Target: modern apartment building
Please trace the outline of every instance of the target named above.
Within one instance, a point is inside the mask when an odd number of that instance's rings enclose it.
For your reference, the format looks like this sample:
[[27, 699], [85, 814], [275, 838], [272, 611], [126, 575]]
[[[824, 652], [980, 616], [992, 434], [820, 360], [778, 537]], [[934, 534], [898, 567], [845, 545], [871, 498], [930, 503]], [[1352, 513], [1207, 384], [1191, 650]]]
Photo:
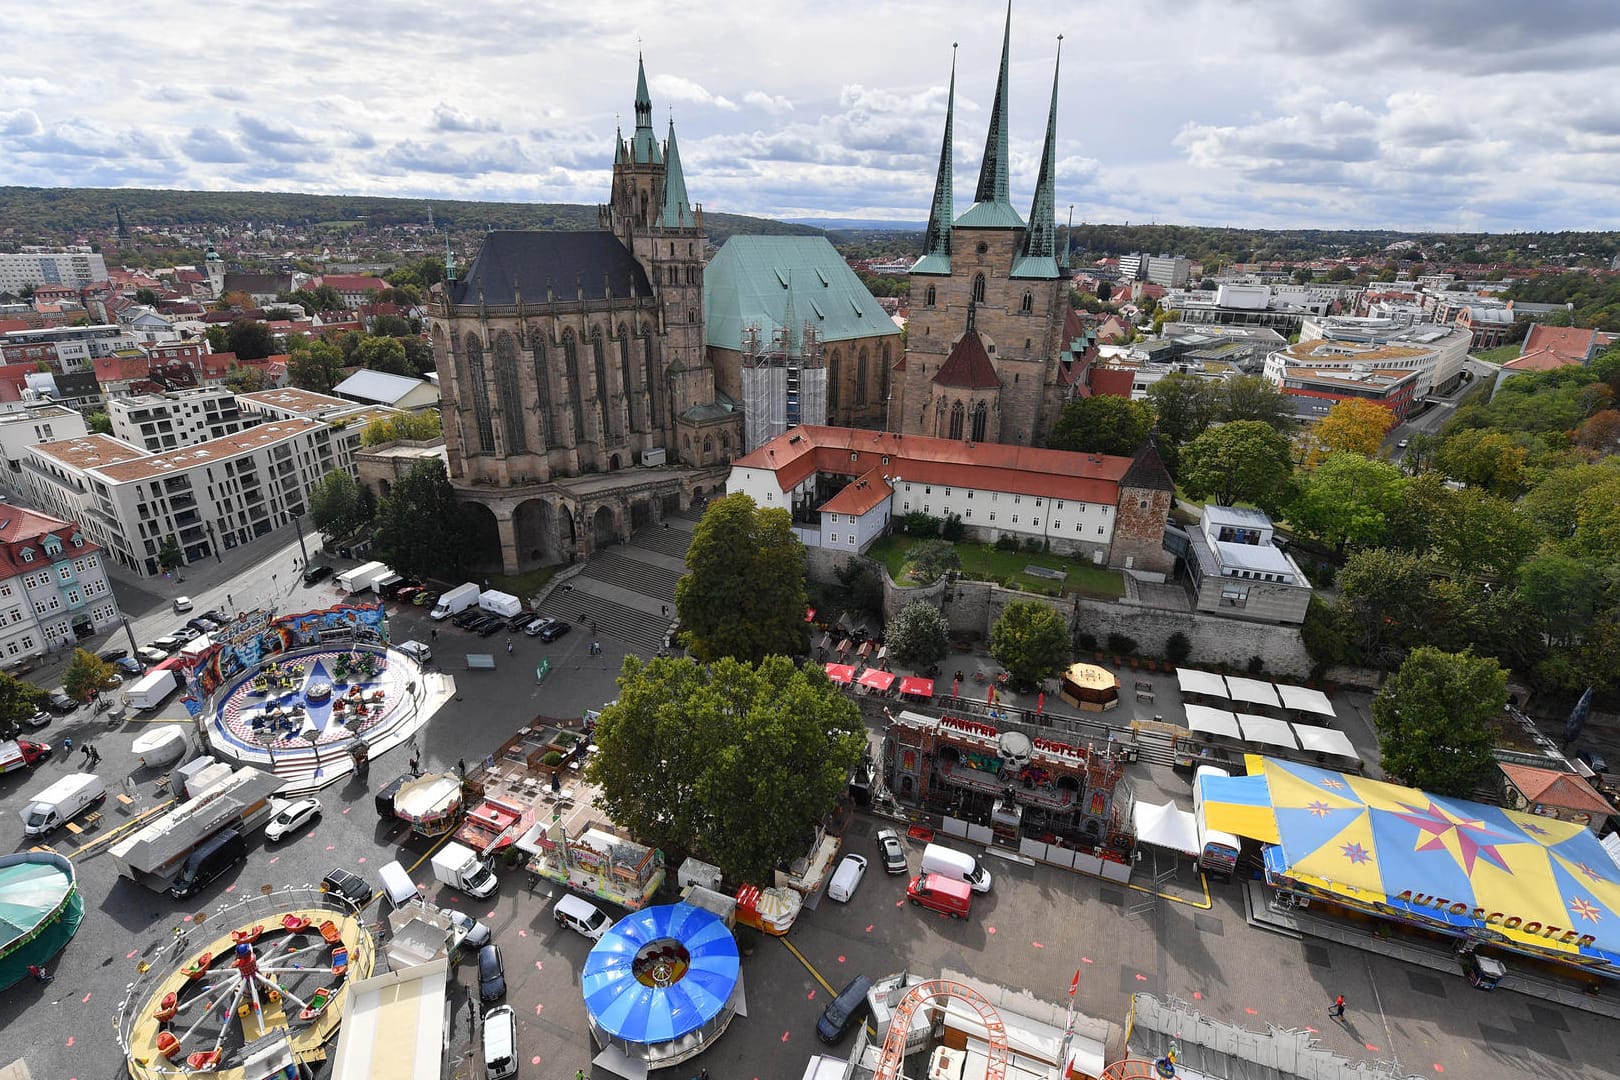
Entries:
[[1168, 288], [1184, 288], [1188, 286], [1191, 272], [1191, 261], [1187, 256], [1165, 254], [1151, 255], [1144, 252], [1119, 256], [1119, 272], [1124, 281], [1143, 280]]
[[1406, 324], [1403, 320], [1367, 317], [1330, 316], [1303, 320], [1298, 344], [1272, 353], [1267, 363], [1266, 375], [1276, 383], [1284, 366], [1309, 365], [1326, 368], [1348, 368], [1358, 365], [1375, 369], [1417, 368], [1420, 374], [1416, 390], [1418, 398], [1452, 390], [1464, 370], [1472, 338], [1467, 328], [1430, 323]]
[[305, 513], [309, 489], [337, 464], [332, 430], [318, 420], [287, 419], [268, 422], [222, 438], [158, 455], [102, 434], [30, 447], [25, 468], [36, 501], [81, 522], [89, 535], [104, 546], [109, 557], [145, 576], [159, 573], [158, 552], [166, 537], [175, 537], [185, 565], [251, 541]]
[[0, 293], [17, 293], [27, 286], [52, 285], [83, 286], [94, 282], [107, 280], [108, 275], [103, 256], [93, 253], [87, 248], [75, 248], [58, 252], [32, 252], [21, 254], [0, 254]]
[[257, 423], [258, 416], [243, 413], [234, 394], [222, 388], [201, 387], [160, 394], [143, 394], [131, 397], [109, 399], [107, 409], [115, 437], [157, 453], [205, 442], [239, 432]]
[[300, 419], [324, 422], [331, 430], [334, 466], [355, 473], [357, 458], [361, 451], [364, 430], [373, 420], [395, 415], [398, 410], [367, 405], [321, 393], [289, 387], [237, 396], [245, 419], [264, 418]]
[[106, 574], [101, 548], [75, 523], [11, 505], [0, 506], [0, 664], [39, 654], [118, 627], [121, 617]]
[[96, 359], [138, 348], [138, 338], [126, 328], [109, 324], [104, 325], [18, 330], [0, 333], [0, 356], [6, 364], [29, 363], [46, 363], [54, 372], [67, 373], [92, 370]]
[[23, 461], [28, 447], [40, 443], [84, 437], [88, 432], [83, 414], [76, 410], [53, 404], [34, 404], [24, 406], [17, 411], [0, 413], [0, 471], [3, 475], [4, 483], [15, 490], [24, 490], [27, 486], [23, 472]]

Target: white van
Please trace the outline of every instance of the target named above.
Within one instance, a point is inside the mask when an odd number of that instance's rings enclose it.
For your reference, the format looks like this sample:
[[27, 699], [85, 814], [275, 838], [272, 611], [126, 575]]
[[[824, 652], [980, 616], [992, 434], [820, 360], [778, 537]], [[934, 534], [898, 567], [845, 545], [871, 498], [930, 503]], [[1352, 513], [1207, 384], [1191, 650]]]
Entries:
[[599, 941], [606, 932], [612, 928], [614, 921], [593, 904], [573, 894], [564, 894], [554, 905], [553, 913], [558, 925], [574, 930], [593, 941]]
[[834, 901], [846, 903], [850, 900], [863, 877], [868, 864], [865, 858], [856, 854], [848, 854], [840, 862], [827, 887], [827, 896]]
[[401, 864], [397, 860], [381, 866], [378, 872], [380, 884], [383, 892], [393, 908], [398, 909], [413, 900], [421, 899], [421, 893]]
[[419, 641], [409, 640], [398, 644], [394, 646], [397, 651], [409, 657], [420, 665], [425, 664], [432, 660], [432, 652], [428, 645]]
[[517, 1075], [515, 1014], [509, 1005], [503, 1005], [486, 1011], [483, 1016], [482, 1033], [482, 1050], [486, 1072], [490, 1080], [500, 1080]]
[[932, 874], [967, 882], [975, 892], [986, 893], [992, 889], [992, 878], [990, 873], [970, 855], [939, 845], [930, 843], [924, 849], [920, 874]]

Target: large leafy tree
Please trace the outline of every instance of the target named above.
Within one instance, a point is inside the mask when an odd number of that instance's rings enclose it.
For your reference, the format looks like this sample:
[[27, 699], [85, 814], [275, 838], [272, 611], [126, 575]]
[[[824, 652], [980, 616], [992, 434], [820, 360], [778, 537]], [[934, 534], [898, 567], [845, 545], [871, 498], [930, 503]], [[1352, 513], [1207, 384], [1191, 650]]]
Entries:
[[104, 410], [96, 410], [85, 415], [85, 421], [87, 428], [90, 433], [111, 435], [113, 430], [109, 414]]
[[1009, 603], [991, 628], [990, 653], [1010, 674], [1014, 683], [1028, 688], [1070, 664], [1073, 654], [1069, 631], [1062, 614], [1045, 602], [1020, 600]]
[[266, 323], [250, 319], [238, 319], [230, 323], [226, 332], [228, 349], [236, 354], [239, 360], [256, 360], [272, 355], [275, 351], [274, 338], [269, 327]]
[[1100, 395], [1069, 402], [1063, 409], [1047, 439], [1047, 447], [1054, 449], [1099, 454], [1130, 456], [1141, 445], [1153, 423], [1155, 411], [1150, 403], [1117, 396]]
[[234, 365], [228, 369], [225, 380], [226, 387], [234, 393], [241, 394], [258, 392], [269, 387], [269, 381], [264, 371], [257, 367]]
[[63, 686], [70, 697], [80, 702], [87, 702], [107, 687], [114, 672], [110, 664], [84, 649], [77, 649], [63, 677]]
[[320, 479], [310, 491], [309, 507], [312, 524], [326, 537], [329, 545], [352, 533], [368, 517], [359, 484], [348, 472], [335, 468]]
[[1471, 488], [1454, 494], [1444, 505], [1444, 511], [1434, 532], [1432, 554], [1441, 565], [1453, 573], [1492, 578], [1508, 578], [1535, 550], [1539, 541], [1533, 522], [1516, 503], [1478, 489]]
[[1293, 465], [1289, 441], [1269, 424], [1256, 420], [1244, 420], [1224, 424], [1205, 432], [1189, 444], [1183, 451], [1179, 481], [1184, 490], [1194, 498], [1213, 500], [1223, 506], [1241, 502], [1251, 503], [1276, 516], [1293, 496]]
[[365, 337], [356, 347], [354, 360], [366, 368], [402, 376], [414, 376], [416, 372], [409, 363], [404, 346], [398, 338], [382, 336]]
[[1546, 550], [1526, 562], [1519, 570], [1519, 589], [1540, 620], [1542, 630], [1555, 646], [1572, 647], [1591, 623], [1595, 614], [1606, 605], [1616, 584], [1616, 567], [1606, 568], [1594, 561]]
[[1398, 655], [1407, 645], [1420, 637], [1428, 621], [1432, 566], [1420, 555], [1371, 547], [1352, 553], [1336, 579], [1350, 628], [1366, 660], [1377, 664]]
[[1372, 457], [1377, 455], [1382, 446], [1384, 436], [1395, 422], [1394, 413], [1373, 401], [1352, 398], [1341, 401], [1334, 405], [1316, 426], [1315, 436], [1322, 449], [1322, 456], [1338, 452], [1348, 452]]
[[1147, 392], [1157, 414], [1158, 445], [1167, 466], [1174, 473], [1182, 448], [1207, 430], [1216, 417], [1219, 406], [1219, 387], [1209, 380], [1186, 372], [1172, 372], [1152, 384]]
[[39, 709], [45, 697], [44, 691], [24, 681], [5, 673], [0, 673], [0, 737], [15, 738], [20, 728], [21, 722]]
[[613, 820], [643, 842], [661, 848], [671, 860], [695, 852], [715, 863], [732, 882], [768, 882], [773, 866], [803, 854], [809, 830], [833, 808], [866, 744], [857, 706], [814, 668], [799, 669], [787, 657], [773, 656], [755, 665], [724, 658], [706, 667], [675, 659], [644, 660], [627, 657], [619, 679], [619, 700], [603, 709], [595, 730], [597, 748], [586, 777], [600, 788], [599, 805]]
[[442, 460], [428, 459], [416, 462], [380, 503], [376, 516], [377, 528], [375, 543], [377, 555], [396, 572], [408, 577], [462, 578], [470, 560], [473, 535], [463, 511], [456, 502]]
[[726, 656], [754, 663], [770, 655], [798, 655], [806, 652], [808, 637], [804, 547], [794, 534], [787, 510], [759, 507], [746, 494], [736, 493], [712, 502], [697, 526], [685, 559], [688, 572], [676, 585], [676, 601], [688, 648], [701, 660], [710, 661]]
[[1436, 467], [1453, 479], [1503, 495], [1517, 495], [1522, 487], [1528, 451], [1507, 434], [1486, 429], [1467, 429], [1449, 436], [1436, 455]]
[[1507, 701], [1507, 673], [1495, 660], [1464, 653], [1448, 653], [1427, 645], [1413, 650], [1371, 706], [1379, 736], [1382, 765], [1388, 774], [1404, 783], [1438, 795], [1466, 798], [1490, 780], [1495, 764], [1492, 754], [1496, 724]]
[[341, 380], [344, 363], [343, 355], [338, 347], [325, 340], [317, 340], [294, 350], [289, 361], [288, 372], [289, 381], [297, 388], [327, 393]]
[[1288, 434], [1297, 428], [1292, 402], [1270, 380], [1258, 375], [1242, 375], [1227, 380], [1220, 385], [1219, 402], [1219, 419], [1229, 423], [1237, 421], [1256, 421], [1264, 423], [1280, 433]]
[[961, 557], [954, 543], [943, 540], [928, 539], [914, 544], [907, 552], [908, 575], [915, 581], [926, 584], [936, 581], [946, 572], [961, 568]]
[[921, 668], [936, 663], [945, 657], [949, 648], [949, 625], [939, 609], [923, 601], [913, 601], [900, 610], [885, 628], [885, 643], [894, 662], [902, 667]]
[[1304, 480], [1302, 492], [1287, 512], [1289, 521], [1307, 535], [1334, 545], [1341, 553], [1349, 546], [1368, 546], [1381, 542], [1389, 512], [1396, 503], [1406, 482], [1399, 469], [1391, 463], [1349, 452], [1338, 452], [1330, 455]]

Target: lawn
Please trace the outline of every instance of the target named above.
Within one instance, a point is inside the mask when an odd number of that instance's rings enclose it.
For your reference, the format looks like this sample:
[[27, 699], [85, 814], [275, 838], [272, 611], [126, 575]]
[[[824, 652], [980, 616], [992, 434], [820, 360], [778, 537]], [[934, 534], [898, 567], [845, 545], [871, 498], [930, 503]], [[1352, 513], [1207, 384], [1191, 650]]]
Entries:
[[489, 587], [518, 597], [526, 604], [551, 578], [562, 567], [559, 565], [548, 565], [514, 576], [491, 575]]
[[[1085, 561], [1054, 554], [996, 550], [992, 545], [963, 542], [955, 545], [961, 559], [963, 577], [972, 580], [994, 580], [1010, 582], [1011, 586], [1030, 592], [1050, 594], [1059, 582], [1023, 573], [1026, 566], [1037, 566], [1066, 572], [1068, 577], [1060, 584], [1064, 594], [1107, 599], [1118, 598], [1124, 594], [1123, 578], [1119, 572]], [[871, 557], [884, 563], [893, 579], [902, 586], [909, 585], [902, 577], [907, 551], [915, 539], [904, 535], [894, 535], [882, 539], [868, 551]]]
[[1495, 364], [1504, 364], [1520, 356], [1521, 345], [1514, 344], [1470, 353], [1471, 358]]

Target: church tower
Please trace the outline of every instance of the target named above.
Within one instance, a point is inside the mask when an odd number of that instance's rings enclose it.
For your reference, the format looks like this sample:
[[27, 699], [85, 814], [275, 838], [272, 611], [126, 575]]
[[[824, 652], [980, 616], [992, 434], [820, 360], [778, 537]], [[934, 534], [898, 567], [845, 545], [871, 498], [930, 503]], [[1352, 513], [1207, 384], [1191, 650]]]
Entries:
[[910, 272], [910, 316], [906, 356], [895, 372], [896, 397], [889, 426], [905, 433], [930, 433], [953, 426], [939, 416], [938, 376], [969, 325], [974, 326], [1000, 389], [974, 386], [976, 400], [1000, 423], [987, 425], [1002, 442], [1039, 446], [1061, 409], [1068, 383], [1063, 368], [1062, 329], [1067, 305], [1068, 273], [1057, 264], [1054, 202], [1058, 76], [1055, 68], [1042, 162], [1027, 226], [1011, 202], [1008, 136], [1011, 7], [1009, 3], [992, 108], [973, 205], [952, 220], [952, 152], [955, 66], [954, 58], [942, 149], [923, 255]]

